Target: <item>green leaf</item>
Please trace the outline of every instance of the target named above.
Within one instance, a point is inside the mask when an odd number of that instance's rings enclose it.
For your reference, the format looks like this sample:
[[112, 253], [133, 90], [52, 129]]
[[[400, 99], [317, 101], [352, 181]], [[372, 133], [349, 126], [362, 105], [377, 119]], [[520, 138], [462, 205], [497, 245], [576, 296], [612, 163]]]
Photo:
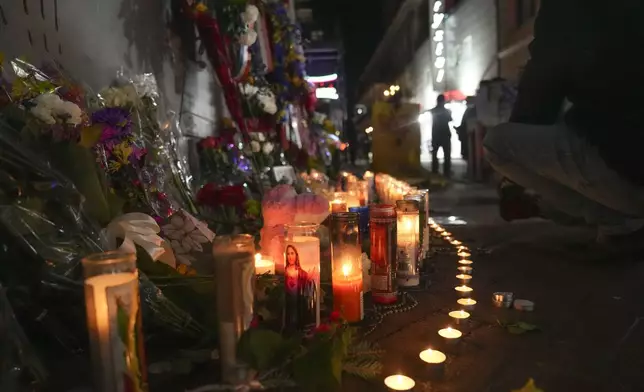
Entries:
[[239, 356], [257, 370], [263, 370], [268, 368], [272, 365], [272, 361], [281, 350], [285, 342], [283, 337], [278, 333], [273, 331], [261, 329], [252, 329], [247, 331], [239, 342], [237, 350]]
[[523, 334], [527, 332], [527, 330], [521, 328], [515, 325], [510, 325], [506, 327], [507, 329], [510, 333], [518, 335]]
[[339, 386], [336, 369], [333, 363], [334, 354], [333, 345], [333, 339], [319, 342], [308, 349], [305, 354], [299, 357], [294, 361], [293, 370], [294, 377], [297, 383], [302, 386], [306, 386], [306, 390], [312, 392], [326, 392], [334, 390]]
[[538, 328], [536, 325], [528, 323], [522, 322], [518, 322], [517, 321], [516, 326], [527, 331], [531, 331], [538, 330]]
[[92, 151], [81, 146], [61, 143], [51, 145], [50, 149], [55, 166], [71, 179], [85, 199], [84, 206], [85, 211], [93, 218], [97, 220], [101, 225], [105, 226], [115, 217], [121, 214], [124, 202], [112, 192], [108, 187], [104, 172], [98, 168], [95, 157]]

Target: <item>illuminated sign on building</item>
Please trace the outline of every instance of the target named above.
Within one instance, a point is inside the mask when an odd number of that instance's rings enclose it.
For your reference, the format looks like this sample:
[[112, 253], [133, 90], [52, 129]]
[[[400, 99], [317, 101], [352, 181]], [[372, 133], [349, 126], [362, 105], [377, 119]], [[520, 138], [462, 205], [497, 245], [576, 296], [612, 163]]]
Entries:
[[[435, 72], [434, 75], [436, 84], [442, 84], [445, 77], [445, 65], [446, 61], [445, 56], [445, 46], [444, 48], [445, 34], [444, 23], [445, 19], [444, 6], [443, 1], [437, 0], [433, 2], [431, 25], [432, 47], [432, 51], [434, 56], [434, 68]], [[437, 87], [436, 90], [440, 90]]]

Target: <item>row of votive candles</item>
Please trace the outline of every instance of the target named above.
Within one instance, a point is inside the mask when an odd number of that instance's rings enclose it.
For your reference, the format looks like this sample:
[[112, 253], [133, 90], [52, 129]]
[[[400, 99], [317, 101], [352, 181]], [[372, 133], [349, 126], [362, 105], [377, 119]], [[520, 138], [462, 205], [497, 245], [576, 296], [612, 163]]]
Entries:
[[388, 204], [393, 204], [398, 200], [403, 200], [404, 196], [417, 189], [404, 182], [386, 174], [378, 173], [375, 177], [375, 186], [376, 192], [381, 202]]
[[[439, 225], [430, 219], [430, 226], [432, 230], [434, 238], [440, 239], [455, 247], [458, 257], [457, 273], [456, 278], [459, 284], [454, 288], [459, 297], [457, 302], [459, 309], [451, 311], [448, 314], [454, 325], [462, 326], [467, 322], [477, 302], [472, 297], [473, 289], [469, 285], [472, 279], [473, 267], [473, 262], [468, 258], [471, 256], [469, 248], [464, 245], [449, 232]], [[440, 375], [444, 370], [444, 366], [447, 359], [447, 355], [440, 351], [429, 348], [419, 353], [420, 359], [431, 368], [428, 374], [433, 375]], [[400, 391], [412, 390], [416, 383], [412, 378], [402, 374], [396, 374], [387, 377], [384, 381], [386, 386], [391, 390]], [[439, 330], [438, 335], [443, 339], [446, 344], [452, 344], [458, 341], [462, 337], [463, 333], [458, 328], [448, 327]]]

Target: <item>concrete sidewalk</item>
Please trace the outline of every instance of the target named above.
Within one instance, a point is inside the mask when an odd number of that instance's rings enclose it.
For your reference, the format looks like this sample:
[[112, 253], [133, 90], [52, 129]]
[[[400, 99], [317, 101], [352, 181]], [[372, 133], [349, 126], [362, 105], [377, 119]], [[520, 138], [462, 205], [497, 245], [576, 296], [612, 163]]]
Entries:
[[[434, 217], [443, 221], [459, 240], [481, 253], [474, 252], [473, 296], [478, 302], [470, 323], [462, 328], [465, 334], [460, 343], [449, 347], [447, 368], [443, 380], [429, 381], [427, 367], [418, 358], [419, 351], [429, 347], [441, 348], [442, 342], [436, 331], [451, 324], [447, 312], [458, 309], [455, 292], [457, 259], [456, 255], [442, 254], [436, 257], [436, 272], [432, 277], [431, 291], [414, 294], [420, 303], [414, 310], [388, 317], [372, 336], [386, 351], [383, 376], [401, 372], [417, 380], [416, 391], [451, 392], [509, 392], [522, 386], [531, 377], [545, 392], [644, 391], [644, 319], [644, 303], [643, 299], [644, 263], [625, 262], [588, 251], [587, 245], [595, 238], [592, 230], [561, 227], [542, 220], [533, 220], [520, 223], [507, 223], [498, 218], [495, 189], [481, 185], [455, 184], [431, 196]], [[491, 303], [492, 292], [513, 291], [516, 297], [535, 301], [535, 312], [529, 313], [494, 308]], [[521, 321], [538, 326], [538, 331], [515, 335], [499, 325]], [[368, 387], [373, 390], [385, 390], [380, 379]], [[348, 380], [345, 390], [364, 390], [366, 385], [351, 387], [352, 382]]]

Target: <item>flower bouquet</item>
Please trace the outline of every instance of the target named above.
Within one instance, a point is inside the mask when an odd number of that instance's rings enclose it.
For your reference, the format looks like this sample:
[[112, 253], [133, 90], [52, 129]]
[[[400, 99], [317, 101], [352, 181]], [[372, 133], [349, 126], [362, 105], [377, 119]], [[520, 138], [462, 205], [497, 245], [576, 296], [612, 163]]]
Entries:
[[[130, 181], [135, 176], [145, 150], [131, 132], [131, 118], [124, 108], [101, 108], [89, 113], [90, 109], [97, 101], [87, 97], [82, 105], [63, 99], [62, 94], [74, 90], [64, 86], [74, 85], [67, 78], [65, 84], [58, 82], [24, 62], [12, 61], [17, 78], [13, 85], [10, 104], [2, 109], [0, 169], [6, 189], [2, 194], [2, 213], [0, 223], [35, 259], [48, 262], [43, 272], [54, 282], [53, 287], [63, 287], [66, 283], [76, 295], [78, 290], [78, 261], [80, 257], [112, 247], [108, 238], [129, 245], [132, 251], [141, 251], [138, 259], [145, 263], [147, 254], [160, 258], [162, 254], [170, 255], [172, 251], [163, 247], [164, 241], [156, 235], [160, 229], [153, 219], [145, 215], [151, 222], [138, 219], [145, 224], [143, 232], [132, 229], [127, 231], [127, 219], [114, 220], [127, 208], [131, 211], [141, 208], [146, 212], [154, 209], [143, 202], [149, 200], [145, 189], [135, 181]], [[164, 315], [179, 331], [197, 333], [204, 330], [200, 327], [193, 328], [191, 318], [167, 300], [157, 287], [143, 276], [142, 289], [153, 313], [164, 312], [164, 306], [171, 306]], [[132, 233], [139, 241], [132, 241], [125, 233]], [[149, 264], [161, 264], [147, 259]], [[100, 228], [108, 226], [102, 233]], [[36, 89], [35, 94], [29, 87]]]

